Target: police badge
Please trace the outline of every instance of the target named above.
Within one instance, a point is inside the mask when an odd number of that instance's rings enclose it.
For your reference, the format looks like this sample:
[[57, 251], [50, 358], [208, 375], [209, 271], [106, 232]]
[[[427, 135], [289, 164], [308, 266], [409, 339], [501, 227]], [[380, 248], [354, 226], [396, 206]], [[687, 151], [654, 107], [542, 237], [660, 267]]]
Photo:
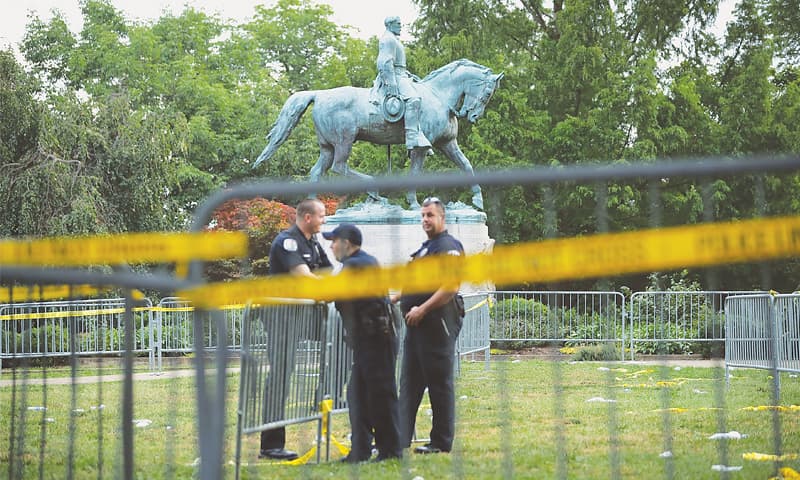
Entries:
[[298, 247], [297, 241], [291, 238], [285, 238], [282, 244], [284, 250], [292, 252], [297, 251]]

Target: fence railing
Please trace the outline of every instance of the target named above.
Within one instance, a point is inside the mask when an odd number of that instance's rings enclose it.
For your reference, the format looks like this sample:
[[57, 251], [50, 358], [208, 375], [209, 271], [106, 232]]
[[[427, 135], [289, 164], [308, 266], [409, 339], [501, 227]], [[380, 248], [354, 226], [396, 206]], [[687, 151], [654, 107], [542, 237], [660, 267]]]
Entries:
[[[160, 361], [162, 352], [167, 353], [191, 352], [194, 348], [193, 312], [195, 308], [187, 300], [176, 297], [166, 297], [161, 299], [154, 309], [156, 324], [156, 335], [158, 360]], [[246, 307], [240, 305], [227, 306], [222, 311], [225, 318], [227, 337], [225, 344], [229, 349], [236, 350], [241, 349], [242, 325], [242, 317]], [[222, 343], [218, 337], [217, 329], [208, 321], [203, 326], [202, 336], [204, 348], [209, 349], [215, 349]]]
[[645, 354], [680, 354], [701, 353], [706, 356], [711, 356], [716, 348], [721, 353], [720, 345], [725, 339], [724, 302], [727, 297], [731, 295], [754, 292], [730, 291], [648, 291], [633, 293], [630, 298], [629, 323], [630, 358], [633, 359], [634, 352]]
[[[519, 348], [540, 344], [593, 345], [611, 344], [618, 348], [621, 359], [633, 359], [636, 354], [701, 354], [705, 356], [721, 356], [726, 337], [724, 304], [728, 296], [755, 293], [738, 291], [657, 291], [635, 292], [627, 300], [621, 292], [559, 291], [497, 291], [465, 294], [466, 319], [456, 347], [460, 356], [482, 353], [488, 362], [490, 347]], [[34, 302], [0, 306], [0, 358], [62, 356], [70, 354], [70, 337], [77, 341], [75, 351], [79, 355], [119, 354], [123, 351], [121, 322], [125, 300], [117, 298], [63, 302]], [[149, 303], [135, 310], [135, 352], [148, 354], [151, 369], [161, 371], [163, 355], [192, 352], [195, 348], [193, 305], [178, 297], [165, 297], [155, 306]], [[226, 322], [226, 344], [233, 353], [241, 351], [245, 306], [233, 305], [220, 310]], [[215, 349], [221, 344], [217, 330], [209, 320], [202, 324], [202, 344], [204, 349]], [[340, 352], [329, 352], [329, 361], [340, 361], [347, 357]], [[794, 343], [785, 345], [786, 350], [796, 351], [798, 346]], [[792, 313], [794, 305], [790, 302], [783, 307]], [[331, 315], [338, 315], [331, 306]]]
[[490, 329], [490, 340], [499, 347], [515, 348], [538, 343], [553, 343], [596, 344], [609, 343], [618, 345], [620, 353], [625, 342], [625, 299], [623, 294], [619, 292], [563, 291], [498, 291], [491, 293], [495, 300]]
[[241, 375], [237, 429], [236, 465], [238, 473], [241, 454], [241, 434], [258, 432], [277, 427], [298, 423], [323, 420], [317, 406], [322, 399], [322, 384], [325, 368], [325, 347], [328, 343], [327, 330], [328, 309], [325, 305], [311, 301], [299, 301], [289, 303], [262, 305], [251, 305], [245, 309], [241, 350]]
[[[729, 296], [725, 302], [725, 323], [726, 327], [725, 354], [726, 380], [730, 378], [730, 368], [751, 368], [773, 370], [777, 372], [787, 372], [800, 373], [800, 294], [764, 294]], [[775, 380], [780, 385], [779, 374]]]
[[493, 299], [489, 293], [483, 293], [463, 294], [465, 306], [465, 316], [463, 325], [457, 341], [456, 349], [457, 355], [456, 368], [460, 369], [460, 357], [468, 355], [474, 358], [475, 354], [483, 353], [487, 368], [490, 357], [491, 342], [490, 337], [491, 314], [490, 309]]
[[[93, 355], [122, 354], [125, 350], [124, 327], [125, 299], [121, 298], [17, 303], [0, 305], [0, 359], [53, 357], [73, 355], [88, 356]], [[138, 354], [147, 353], [151, 369], [156, 368], [156, 349], [160, 336], [154, 329], [152, 302], [144, 300], [145, 306], [133, 309], [134, 328], [133, 351]]]

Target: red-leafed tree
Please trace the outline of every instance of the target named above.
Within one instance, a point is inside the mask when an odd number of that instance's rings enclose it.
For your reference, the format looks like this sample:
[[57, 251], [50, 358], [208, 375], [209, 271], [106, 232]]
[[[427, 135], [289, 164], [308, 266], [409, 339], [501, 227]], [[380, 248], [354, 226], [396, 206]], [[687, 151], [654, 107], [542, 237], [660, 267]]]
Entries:
[[[244, 231], [248, 234], [249, 248], [248, 258], [244, 261], [230, 260], [211, 263], [205, 271], [211, 280], [223, 280], [243, 277], [249, 275], [264, 275], [268, 273], [269, 265], [269, 252], [272, 241], [278, 233], [295, 223], [297, 209], [281, 202], [259, 198], [245, 200], [230, 200], [215, 210], [209, 230]], [[326, 215], [334, 214], [343, 198], [329, 195], [319, 197], [325, 206]]]
[[213, 280], [223, 280], [243, 277], [251, 274], [262, 275], [268, 273], [269, 263], [269, 251], [272, 239], [282, 230], [286, 229], [295, 222], [295, 208], [277, 201], [268, 200], [263, 198], [256, 198], [247, 200], [232, 200], [225, 203], [216, 210], [212, 218], [210, 230], [243, 231], [248, 235], [248, 258], [244, 261], [229, 260], [211, 263], [206, 270], [206, 274]]
[[346, 197], [342, 196], [328, 195], [319, 195], [318, 199], [325, 205], [326, 215], [331, 215], [335, 214], [338, 207], [341, 203], [345, 201]]

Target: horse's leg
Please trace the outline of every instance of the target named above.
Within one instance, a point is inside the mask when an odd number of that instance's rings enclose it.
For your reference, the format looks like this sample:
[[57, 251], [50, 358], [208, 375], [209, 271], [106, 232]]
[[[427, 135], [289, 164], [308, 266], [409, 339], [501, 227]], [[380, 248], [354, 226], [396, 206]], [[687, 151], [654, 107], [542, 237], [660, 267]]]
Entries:
[[[428, 150], [427, 148], [416, 148], [409, 150], [410, 164], [409, 175], [420, 175], [422, 171], [423, 162], [427, 154]], [[407, 199], [410, 209], [417, 210], [421, 208], [417, 198], [416, 189], [407, 192]]]
[[[473, 168], [470, 162], [460, 149], [456, 141], [452, 140], [444, 145], [441, 149], [445, 155], [461, 169], [470, 175], [474, 176]], [[472, 193], [473, 191], [472, 204], [478, 209], [483, 210], [484, 206], [481, 188], [477, 183], [471, 186]]]
[[334, 160], [334, 150], [333, 146], [320, 144], [320, 155], [316, 163], [312, 168], [309, 175], [309, 182], [318, 182], [322, 176], [331, 168]]
[[[353, 141], [344, 140], [344, 142], [334, 146], [333, 163], [332, 170], [336, 173], [348, 177], [364, 180], [371, 180], [373, 177], [350, 168], [347, 163], [347, 162], [352, 150]], [[376, 192], [367, 192], [369, 197], [373, 200], [383, 202], [387, 199], [382, 197]]]

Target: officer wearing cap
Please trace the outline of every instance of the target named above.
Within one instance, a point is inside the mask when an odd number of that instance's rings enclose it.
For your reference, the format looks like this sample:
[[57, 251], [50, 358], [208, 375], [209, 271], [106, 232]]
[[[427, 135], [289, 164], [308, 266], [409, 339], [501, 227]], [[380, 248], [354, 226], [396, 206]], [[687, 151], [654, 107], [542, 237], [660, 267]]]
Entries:
[[[325, 208], [323, 203], [316, 199], [306, 199], [297, 204], [295, 225], [279, 233], [271, 244], [269, 259], [269, 275], [288, 274], [317, 277], [313, 272], [321, 268], [328, 268], [332, 265], [322, 247], [313, 235], [319, 233], [325, 221]], [[283, 406], [289, 393], [290, 381], [295, 362], [295, 354], [300, 332], [290, 325], [277, 324], [283, 320], [292, 321], [293, 319], [276, 318], [265, 325], [270, 344], [268, 350], [270, 361], [270, 371], [266, 381], [265, 397], [280, 396]], [[297, 458], [297, 452], [285, 449], [285, 426], [261, 432], [260, 457], [281, 460], [291, 460]], [[281, 420], [284, 408], [279, 408], [280, 418], [265, 418], [265, 422]]]
[[[336, 307], [342, 316], [353, 351], [353, 364], [347, 391], [347, 396], [352, 435], [350, 453], [342, 460], [349, 463], [356, 463], [369, 460], [372, 453], [371, 445], [373, 437], [378, 451], [377, 461], [402, 457], [400, 441], [398, 400], [395, 371], [398, 341], [389, 310], [388, 296], [336, 302]], [[331, 249], [336, 259], [342, 262], [342, 271], [378, 266], [377, 260], [361, 249], [362, 235], [359, 229], [351, 224], [341, 224], [332, 231], [323, 233], [323, 237], [332, 241]]]
[[[416, 415], [426, 387], [430, 398], [433, 419], [429, 444], [415, 448], [415, 452], [420, 454], [448, 452], [452, 449], [455, 430], [455, 396], [453, 375], [456, 339], [460, 331], [462, 320], [454, 301], [459, 285], [444, 285], [434, 292], [393, 296], [392, 301], [400, 301], [407, 327], [401, 369], [400, 396], [401, 440], [406, 447], [410, 446], [415, 427]], [[428, 238], [412, 256], [412, 262], [430, 255], [450, 255], [463, 256], [464, 250], [462, 244], [447, 232], [445, 224], [445, 207], [437, 197], [424, 199], [421, 210], [421, 224]]]

